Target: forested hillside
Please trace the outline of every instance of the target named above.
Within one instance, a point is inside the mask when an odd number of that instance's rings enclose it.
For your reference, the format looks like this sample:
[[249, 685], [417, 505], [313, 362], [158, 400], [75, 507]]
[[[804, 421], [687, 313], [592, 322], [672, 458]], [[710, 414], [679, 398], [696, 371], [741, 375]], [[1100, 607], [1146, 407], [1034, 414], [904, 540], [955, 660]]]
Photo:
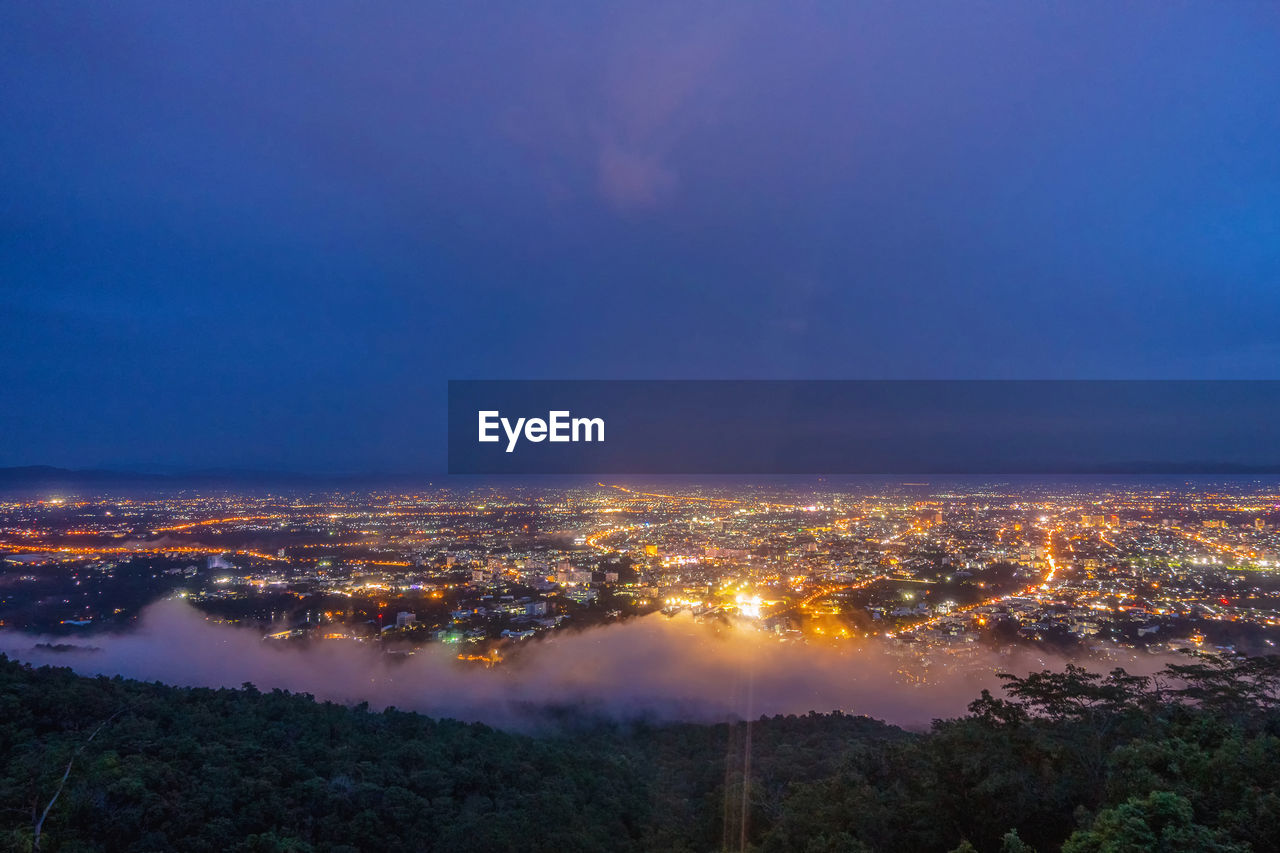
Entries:
[[861, 717], [816, 714], [726, 725], [622, 725], [580, 719], [565, 711], [551, 733], [528, 736], [401, 712], [347, 708], [277, 691], [188, 689], [77, 675], [65, 669], [34, 669], [0, 658], [0, 795], [3, 849], [58, 851], [648, 850], [877, 851], [1193, 851], [1280, 850], [1280, 659], [1223, 660], [1210, 658], [1171, 668], [1155, 680], [1075, 669], [1007, 680], [1005, 698], [982, 695], [963, 719], [938, 722], [929, 733], [910, 733]]

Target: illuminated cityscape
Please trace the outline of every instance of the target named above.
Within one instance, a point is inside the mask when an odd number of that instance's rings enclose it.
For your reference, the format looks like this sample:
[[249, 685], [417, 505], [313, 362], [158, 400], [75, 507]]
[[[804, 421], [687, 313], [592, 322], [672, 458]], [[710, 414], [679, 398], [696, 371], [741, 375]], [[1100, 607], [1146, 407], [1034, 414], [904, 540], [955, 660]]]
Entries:
[[269, 642], [377, 644], [389, 654], [408, 654], [428, 643], [451, 644], [464, 661], [498, 662], [551, 632], [606, 624], [657, 613], [682, 613], [766, 633], [780, 643], [824, 645], [876, 641], [901, 659], [903, 677], [926, 680], [933, 668], [988, 664], [991, 650], [1032, 647], [1089, 660], [1194, 649], [1263, 653], [1280, 637], [1280, 489], [1275, 482], [1174, 480], [985, 482], [975, 478], [927, 483], [858, 480], [752, 483], [745, 479], [713, 485], [526, 484], [316, 493], [219, 492], [4, 500], [0, 505], [1, 615], [7, 628], [74, 636], [127, 626], [151, 600], [177, 596], [218, 622], [257, 628]]
[[1280, 853], [1280, 2], [816, 2], [404, 3], [64, 0], [0, 5], [0, 853]]

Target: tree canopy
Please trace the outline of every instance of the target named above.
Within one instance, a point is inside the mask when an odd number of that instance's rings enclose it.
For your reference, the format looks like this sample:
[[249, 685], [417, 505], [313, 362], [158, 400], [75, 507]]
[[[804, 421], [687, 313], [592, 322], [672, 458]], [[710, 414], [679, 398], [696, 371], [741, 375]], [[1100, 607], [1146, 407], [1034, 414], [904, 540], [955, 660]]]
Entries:
[[975, 851], [979, 853], [1280, 850], [1280, 659], [1198, 657], [1149, 677], [1079, 668], [1005, 677], [1003, 698], [984, 692], [964, 718], [936, 722], [929, 732], [913, 733], [847, 713], [812, 714], [715, 725], [620, 723], [567, 713], [552, 730], [525, 735], [400, 711], [351, 708], [281, 691], [192, 689], [76, 675], [67, 669], [33, 668], [0, 658], [0, 849], [56, 851], [173, 851], [542, 850]]

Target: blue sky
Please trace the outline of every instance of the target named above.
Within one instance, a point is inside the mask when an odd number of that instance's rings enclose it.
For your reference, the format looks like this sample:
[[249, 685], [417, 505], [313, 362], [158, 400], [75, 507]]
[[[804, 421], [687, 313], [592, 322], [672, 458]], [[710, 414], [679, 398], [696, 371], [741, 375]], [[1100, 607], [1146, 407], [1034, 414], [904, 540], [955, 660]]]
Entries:
[[882, 3], [194, 4], [123, 2], [0, 5], [0, 291], [0, 464], [242, 466], [321, 471], [432, 471], [443, 466], [445, 380], [463, 378], [1280, 378], [1280, 6], [1269, 3]]

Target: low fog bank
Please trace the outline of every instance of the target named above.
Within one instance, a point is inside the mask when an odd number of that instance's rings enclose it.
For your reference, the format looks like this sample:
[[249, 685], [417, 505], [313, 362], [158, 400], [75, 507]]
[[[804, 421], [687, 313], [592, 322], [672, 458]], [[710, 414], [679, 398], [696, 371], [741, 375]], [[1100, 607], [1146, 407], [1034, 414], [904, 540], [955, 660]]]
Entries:
[[[490, 669], [458, 663], [457, 648], [431, 644], [410, 657], [390, 659], [369, 643], [327, 641], [298, 646], [261, 640], [261, 631], [216, 623], [176, 598], [146, 608], [135, 631], [73, 639], [0, 632], [0, 651], [25, 662], [70, 667], [80, 673], [114, 675], [184, 686], [237, 687], [248, 681], [265, 690], [280, 688], [342, 703], [398, 708], [511, 728], [530, 728], [567, 707], [620, 720], [711, 721], [838, 710], [866, 715], [908, 728], [926, 727], [933, 718], [959, 716], [983, 687], [998, 688], [997, 671], [1025, 672], [1063, 666], [1063, 660], [1030, 653], [994, 655], [979, 668], [946, 666], [944, 654], [936, 656], [944, 674], [925, 685], [908, 685], [896, 671], [910, 666], [876, 642], [831, 647], [785, 643], [750, 627], [698, 622], [688, 615], [669, 617], [656, 614], [582, 632], [562, 632], [529, 644], [499, 666]], [[1124, 665], [1132, 672], [1154, 672], [1164, 661], [1147, 657]], [[71, 652], [39, 647], [43, 643], [81, 646]], [[1089, 668], [1107, 671], [1114, 663], [1094, 663]]]

